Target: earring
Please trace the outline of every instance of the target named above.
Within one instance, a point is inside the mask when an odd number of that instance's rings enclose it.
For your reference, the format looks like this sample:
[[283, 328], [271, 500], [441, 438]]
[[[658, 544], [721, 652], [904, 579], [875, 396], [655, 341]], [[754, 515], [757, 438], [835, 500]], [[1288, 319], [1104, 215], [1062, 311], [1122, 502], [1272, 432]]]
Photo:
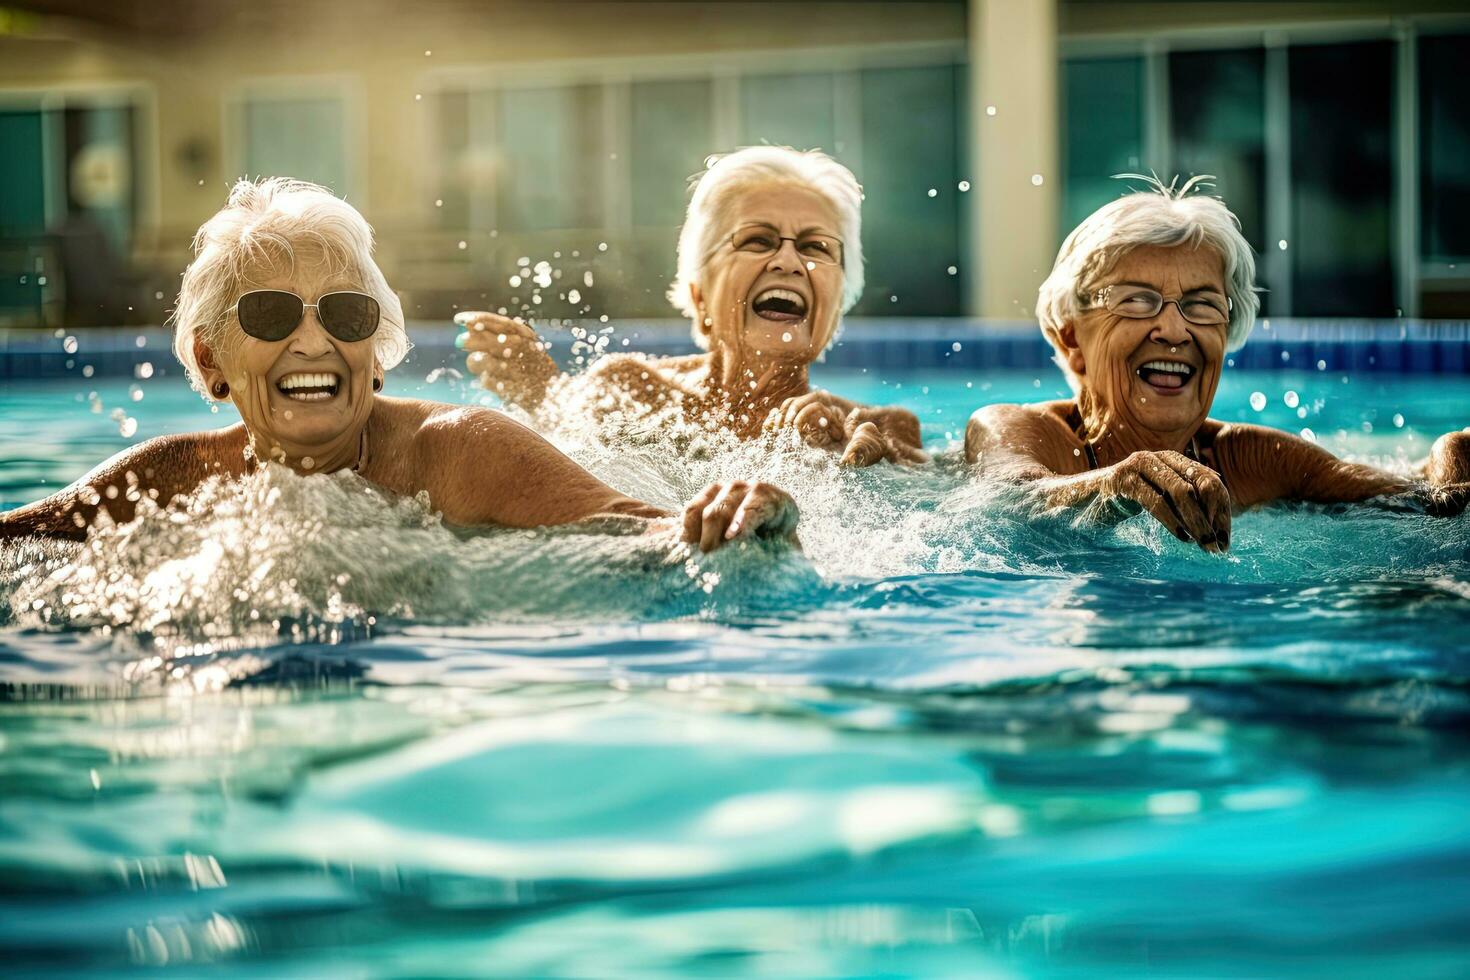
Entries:
[[372, 383], [372, 390], [379, 393], [382, 389], [384, 384], [384, 380], [382, 377], [374, 376]]
[[222, 380], [215, 383], [211, 388], [211, 392], [216, 399], [222, 400], [229, 395], [230, 389], [227, 382]]

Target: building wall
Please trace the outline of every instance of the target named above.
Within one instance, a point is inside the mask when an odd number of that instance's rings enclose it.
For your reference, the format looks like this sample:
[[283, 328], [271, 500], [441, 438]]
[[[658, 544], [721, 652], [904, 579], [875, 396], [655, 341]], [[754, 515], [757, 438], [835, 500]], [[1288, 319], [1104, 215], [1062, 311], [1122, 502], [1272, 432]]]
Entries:
[[[156, 323], [172, 299], [193, 230], [221, 204], [232, 177], [285, 167], [328, 182], [359, 206], [379, 230], [383, 266], [416, 315], [437, 318], [466, 305], [505, 305], [544, 314], [655, 315], [669, 311], [660, 296], [672, 268], [682, 180], [705, 152], [761, 140], [821, 146], [854, 168], [867, 187], [869, 289], [860, 312], [943, 316], [978, 309], [974, 229], [987, 219], [976, 195], [960, 189], [971, 179], [968, 9], [965, 3], [359, 3], [300, 4], [154, 4], [147, 25], [38, 19], [0, 37], [0, 115], [22, 129], [43, 115], [54, 132], [127, 126], [130, 141], [125, 278], [116, 317]], [[1180, 101], [1226, 115], [1259, 90], [1263, 128], [1272, 98], [1289, 108], [1291, 57], [1273, 53], [1337, 41], [1387, 44], [1388, 196], [1380, 202], [1391, 302], [1458, 314], [1455, 223], [1418, 221], [1423, 182], [1455, 202], [1470, 183], [1451, 148], [1436, 144], [1428, 181], [1420, 181], [1421, 115], [1454, 143], [1460, 119], [1452, 105], [1402, 100], [1404, 44], [1468, 27], [1445, 3], [1114, 3], [1073, 1], [1058, 7], [1057, 37], [1033, 39], [1060, 52], [1060, 162], [1035, 197], [1055, 237], [1115, 188], [1107, 177], [1117, 169], [1187, 170], [1225, 156], [1242, 186], [1225, 188], [1263, 254], [1263, 269], [1283, 283], [1296, 274], [1271, 247], [1307, 210], [1323, 180], [1291, 176], [1296, 156], [1268, 138], [1189, 127]], [[556, 260], [571, 280], [594, 274], [577, 303], [558, 287], [534, 307], [510, 283], [523, 258]], [[47, 136], [46, 223], [53, 231], [69, 209], [70, 143]], [[0, 289], [12, 322], [59, 313], [37, 293], [16, 298]], [[1194, 65], [1208, 62], [1220, 80], [1187, 91]], [[1314, 262], [1330, 268], [1339, 254], [1330, 240]], [[1291, 289], [1278, 286], [1279, 312], [1293, 312]]]

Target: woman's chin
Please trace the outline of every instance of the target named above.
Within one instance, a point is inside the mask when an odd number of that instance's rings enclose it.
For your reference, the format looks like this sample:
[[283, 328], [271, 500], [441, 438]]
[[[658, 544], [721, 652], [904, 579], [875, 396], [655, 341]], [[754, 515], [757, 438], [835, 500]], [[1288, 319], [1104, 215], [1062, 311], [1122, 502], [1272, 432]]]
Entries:
[[781, 320], [770, 320], [753, 314], [748, 318], [744, 337], [746, 345], [768, 356], [782, 356], [809, 360], [814, 355], [809, 349], [811, 345], [811, 329], [808, 319], [787, 321]]

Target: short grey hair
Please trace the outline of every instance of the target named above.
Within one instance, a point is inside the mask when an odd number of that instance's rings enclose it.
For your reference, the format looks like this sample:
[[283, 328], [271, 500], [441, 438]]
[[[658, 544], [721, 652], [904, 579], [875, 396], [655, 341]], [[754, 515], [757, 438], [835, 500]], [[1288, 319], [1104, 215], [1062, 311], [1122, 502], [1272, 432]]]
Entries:
[[195, 390], [206, 393], [195, 351], [196, 338], [212, 350], [221, 350], [239, 339], [230, 332], [234, 306], [242, 292], [248, 291], [250, 273], [281, 263], [293, 263], [299, 250], [328, 263], [333, 269], [360, 281], [363, 290], [379, 302], [382, 321], [372, 339], [378, 363], [385, 371], [399, 364], [410, 348], [399, 298], [389, 287], [373, 257], [374, 241], [372, 228], [354, 207], [317, 184], [287, 178], [273, 177], [256, 180], [241, 179], [233, 186], [226, 205], [199, 229], [193, 241], [194, 259], [185, 272], [172, 319], [174, 331], [173, 349]]
[[[736, 192], [764, 184], [788, 184], [807, 188], [828, 200], [838, 214], [838, 234], [843, 243], [844, 284], [841, 309], [844, 314], [858, 301], [864, 287], [864, 267], [861, 243], [862, 188], [850, 170], [819, 150], [802, 151], [782, 146], [753, 146], [706, 158], [706, 170], [693, 179], [693, 191], [679, 239], [677, 274], [667, 293], [670, 301], [681, 313], [694, 319], [697, 315], [690, 288], [700, 283], [706, 262], [733, 229], [726, 227], [728, 206]], [[694, 336], [697, 343], [707, 348], [708, 340], [695, 323]]]
[[1213, 177], [1200, 175], [1176, 188], [1177, 178], [1167, 186], [1156, 178], [1126, 173], [1119, 178], [1143, 180], [1148, 188], [1129, 193], [1097, 209], [1074, 229], [1063, 242], [1050, 275], [1040, 287], [1035, 315], [1050, 340], [1067, 321], [1076, 318], [1097, 291], [1101, 281], [1127, 252], [1139, 246], [1211, 246], [1224, 259], [1225, 291], [1231, 307], [1227, 332], [1227, 350], [1234, 351], [1243, 346], [1253, 328], [1260, 303], [1255, 286], [1255, 260], [1250, 246], [1241, 233], [1239, 220], [1219, 198], [1191, 193]]

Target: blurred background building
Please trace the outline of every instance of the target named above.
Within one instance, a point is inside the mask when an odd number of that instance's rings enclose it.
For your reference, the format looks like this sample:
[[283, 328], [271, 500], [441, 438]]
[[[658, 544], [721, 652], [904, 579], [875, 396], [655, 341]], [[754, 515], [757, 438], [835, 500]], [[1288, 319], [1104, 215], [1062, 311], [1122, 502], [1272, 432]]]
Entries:
[[[918, 2], [583, 2], [507, 0], [0, 0], [0, 325], [159, 324], [172, 303], [194, 229], [222, 204], [233, 177], [282, 174], [323, 182], [355, 203], [378, 230], [382, 265], [413, 319], [438, 320], [463, 307], [502, 306], [553, 316], [663, 317], [688, 180], [708, 153], [761, 142], [828, 149], [864, 183], [868, 285], [858, 315], [1027, 317], [1062, 235], [1088, 212], [1123, 190], [1114, 173], [1212, 174], [1260, 257], [1265, 312], [1272, 316], [1468, 317], [1470, 300], [1470, 5], [1429, 0], [1241, 3], [1086, 0], [922, 0]], [[520, 270], [544, 260], [558, 278], [539, 289]]]

